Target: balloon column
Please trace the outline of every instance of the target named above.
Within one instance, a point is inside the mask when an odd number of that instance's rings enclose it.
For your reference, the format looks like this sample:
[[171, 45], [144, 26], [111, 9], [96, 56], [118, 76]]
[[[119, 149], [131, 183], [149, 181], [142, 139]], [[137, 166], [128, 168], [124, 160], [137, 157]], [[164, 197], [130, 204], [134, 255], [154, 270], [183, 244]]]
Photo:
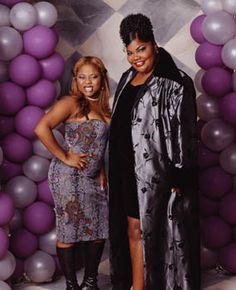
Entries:
[[236, 72], [236, 24], [235, 18], [236, 12], [236, 1], [226, 0], [202, 0], [202, 6], [203, 14], [193, 20], [190, 30], [192, 37], [199, 45], [196, 51], [195, 59], [200, 68], [196, 75], [195, 83], [200, 95], [197, 99], [197, 105], [199, 118], [199, 129], [200, 133], [199, 148], [199, 166], [200, 170], [199, 177], [200, 201], [200, 206], [202, 218], [202, 267], [205, 269], [213, 268], [218, 264], [226, 270], [230, 272], [236, 273], [236, 265], [235, 261], [236, 251], [236, 133], [235, 129], [236, 125]]
[[[57, 96], [58, 86], [58, 81], [64, 70], [64, 59], [55, 50], [58, 41], [58, 37], [53, 27], [57, 19], [57, 10], [51, 3], [44, 1], [32, 4], [30, 0], [26, 1], [16, 0], [0, 0], [0, 142], [0, 174], [1, 178], [0, 207], [0, 286], [1, 290], [10, 290], [9, 281], [16, 281], [24, 274], [30, 281], [37, 282], [49, 281], [55, 273], [56, 267], [55, 258], [56, 252], [55, 218], [53, 208], [53, 200], [48, 185], [47, 176], [49, 164], [52, 156], [34, 134], [34, 128], [46, 109], [51, 106]], [[60, 144], [64, 141], [61, 133], [55, 128], [54, 135]]]

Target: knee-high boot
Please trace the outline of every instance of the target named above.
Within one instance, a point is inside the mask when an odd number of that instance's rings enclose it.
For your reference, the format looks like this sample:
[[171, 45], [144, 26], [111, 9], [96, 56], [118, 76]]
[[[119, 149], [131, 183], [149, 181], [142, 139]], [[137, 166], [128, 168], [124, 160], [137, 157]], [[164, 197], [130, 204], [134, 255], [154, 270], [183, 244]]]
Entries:
[[85, 273], [83, 282], [80, 287], [81, 287], [81, 290], [99, 290], [97, 283], [98, 268], [101, 258], [104, 247], [105, 242], [104, 240], [100, 240], [98, 241], [86, 242], [85, 264]]
[[75, 258], [75, 249], [73, 245], [72, 247], [66, 248], [61, 248], [57, 247], [57, 253], [62, 271], [65, 277], [66, 281], [66, 286], [67, 286], [66, 290], [79, 290], [79, 287], [77, 281], [76, 275]]

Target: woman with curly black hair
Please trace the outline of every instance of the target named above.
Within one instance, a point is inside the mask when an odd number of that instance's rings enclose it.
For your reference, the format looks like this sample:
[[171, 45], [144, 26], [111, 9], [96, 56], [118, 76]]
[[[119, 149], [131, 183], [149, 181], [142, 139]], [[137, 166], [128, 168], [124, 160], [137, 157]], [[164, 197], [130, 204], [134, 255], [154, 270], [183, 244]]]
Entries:
[[122, 21], [120, 27], [120, 35], [124, 45], [131, 68], [123, 74], [117, 88], [113, 108], [109, 142], [110, 227], [111, 257], [111, 274], [113, 289], [127, 290], [133, 285], [133, 290], [200, 290], [198, 211], [197, 207], [196, 174], [196, 115], [195, 92], [192, 80], [183, 72], [178, 69], [170, 55], [162, 48], [157, 46], [154, 37], [153, 28], [149, 18], [141, 14], [130, 14]]

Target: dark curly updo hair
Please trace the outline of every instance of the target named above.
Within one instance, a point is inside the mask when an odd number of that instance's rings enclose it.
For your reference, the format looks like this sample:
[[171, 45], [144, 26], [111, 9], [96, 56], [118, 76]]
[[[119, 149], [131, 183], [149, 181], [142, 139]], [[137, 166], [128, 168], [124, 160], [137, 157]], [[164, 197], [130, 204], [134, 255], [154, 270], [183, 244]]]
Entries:
[[126, 47], [135, 39], [138, 38], [143, 41], [146, 42], [155, 42], [153, 31], [153, 27], [151, 22], [149, 18], [146, 16], [140, 13], [136, 14], [131, 14], [124, 18], [121, 23], [120, 26], [120, 36], [122, 40]]

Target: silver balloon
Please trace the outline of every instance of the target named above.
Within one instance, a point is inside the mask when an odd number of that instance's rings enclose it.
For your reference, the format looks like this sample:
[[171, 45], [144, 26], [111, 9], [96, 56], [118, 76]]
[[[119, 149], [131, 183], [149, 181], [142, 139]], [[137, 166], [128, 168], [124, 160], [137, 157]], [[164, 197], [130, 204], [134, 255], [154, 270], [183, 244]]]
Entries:
[[11, 290], [10, 286], [5, 282], [4, 281], [0, 281], [0, 289], [3, 290]]
[[31, 281], [37, 283], [50, 281], [55, 271], [56, 267], [53, 257], [46, 253], [42, 251], [37, 251], [37, 252], [25, 260], [25, 270], [26, 274]]
[[49, 27], [51, 27], [56, 23], [58, 15], [57, 11], [55, 7], [55, 6], [48, 2], [43, 1], [35, 4], [34, 7], [36, 8], [38, 17], [38, 24], [43, 25]]
[[25, 31], [31, 28], [35, 25], [37, 24], [37, 11], [31, 4], [24, 2], [14, 5], [10, 12], [10, 21], [12, 25], [13, 26], [17, 29], [21, 31]]
[[33, 155], [27, 160], [23, 163], [23, 171], [25, 175], [34, 181], [38, 182], [42, 181], [47, 178], [48, 170], [50, 164], [49, 160], [46, 159], [42, 157], [35, 155]]
[[23, 227], [23, 219], [22, 214], [20, 210], [16, 208], [15, 211], [15, 213], [11, 220], [9, 224], [10, 231], [14, 231], [22, 227]]
[[223, 0], [223, 9], [228, 12], [232, 14], [236, 14], [236, 1], [234, 0]]
[[194, 80], [195, 85], [197, 90], [201, 92], [204, 92], [204, 90], [202, 86], [202, 78], [205, 72], [205, 70], [201, 69], [196, 73]]
[[203, 0], [201, 6], [201, 7], [205, 14], [210, 14], [214, 12], [222, 10], [222, 0]]
[[45, 252], [52, 255], [56, 255], [56, 244], [57, 238], [56, 234], [56, 230], [55, 228], [49, 232], [45, 234], [40, 236], [39, 239], [39, 248]]
[[0, 261], [0, 270], [1, 268], [0, 275], [0, 280], [7, 280], [13, 273], [15, 269], [16, 263], [15, 257], [14, 257], [12, 253], [8, 251], [6, 255]]
[[31, 180], [25, 176], [21, 175], [23, 176], [18, 176], [14, 177], [7, 182], [6, 186], [6, 190], [13, 199], [17, 208], [24, 208], [34, 202], [37, 196], [37, 187], [35, 183]]
[[205, 38], [210, 42], [214, 44], [218, 44], [219, 45], [224, 44], [231, 39], [236, 35], [236, 28], [235, 21], [232, 15], [231, 15], [224, 11], [218, 11], [216, 12], [211, 14], [207, 16], [204, 20], [202, 24], [202, 32]]
[[234, 144], [233, 144], [221, 152], [219, 160], [220, 162], [221, 167], [227, 172], [231, 174], [236, 175], [236, 145]]
[[23, 41], [21, 36], [20, 33], [13, 28], [12, 27], [4, 26], [5, 27], [0, 27], [0, 60], [6, 61], [10, 60], [16, 56], [20, 54], [23, 48]]
[[223, 61], [226, 66], [232, 69], [236, 69], [236, 39], [231, 39], [225, 44], [222, 50], [221, 55]]
[[0, 148], [0, 166], [2, 164], [3, 160], [3, 152], [1, 146]]
[[219, 115], [219, 103], [217, 99], [215, 98], [210, 97], [204, 93], [197, 98], [197, 110], [199, 118], [205, 121], [209, 121], [210, 120], [218, 117]]
[[7, 6], [0, 4], [0, 27], [3, 26], [10, 26], [10, 20], [9, 13], [10, 15], [10, 10]]
[[8, 70], [9, 63], [8, 62], [0, 61], [0, 82], [4, 82], [8, 80], [9, 79]]
[[[47, 149], [39, 139], [35, 139], [33, 142], [33, 151], [35, 154], [45, 158], [50, 159], [53, 157], [53, 154], [48, 151]], [[53, 128], [53, 133], [59, 145], [62, 146], [63, 142], [64, 144], [64, 139], [62, 135], [58, 130], [54, 129]]]

